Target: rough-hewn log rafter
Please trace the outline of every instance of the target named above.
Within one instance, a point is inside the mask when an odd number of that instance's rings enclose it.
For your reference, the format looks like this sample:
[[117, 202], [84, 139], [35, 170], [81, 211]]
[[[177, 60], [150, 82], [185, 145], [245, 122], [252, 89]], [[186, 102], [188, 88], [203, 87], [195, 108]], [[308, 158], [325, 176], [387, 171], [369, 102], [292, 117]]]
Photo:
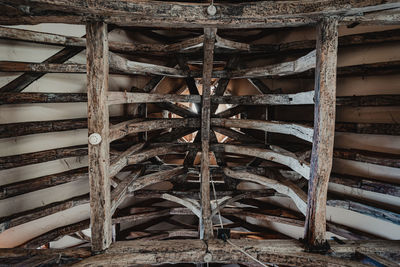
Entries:
[[335, 122], [336, 80], [337, 48], [338, 39], [337, 22], [337, 18], [325, 18], [318, 24], [317, 31], [317, 59], [315, 75], [315, 97], [314, 128], [313, 145], [311, 159], [311, 165], [307, 204], [308, 202], [305, 230], [305, 239], [310, 249], [323, 249], [326, 241], [326, 203], [329, 180], [332, 165]]

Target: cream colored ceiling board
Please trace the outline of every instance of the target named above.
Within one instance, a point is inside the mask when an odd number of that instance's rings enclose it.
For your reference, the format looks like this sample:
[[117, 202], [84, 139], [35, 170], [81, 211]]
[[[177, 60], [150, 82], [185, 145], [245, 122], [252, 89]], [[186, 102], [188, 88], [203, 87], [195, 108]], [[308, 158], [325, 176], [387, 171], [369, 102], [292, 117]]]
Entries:
[[19, 167], [0, 171], [0, 185], [8, 184], [22, 181], [39, 177], [67, 171], [73, 169], [84, 167], [88, 165], [87, 155], [83, 157], [75, 157], [67, 158], [36, 164]]
[[334, 158], [333, 163], [332, 171], [336, 173], [357, 176], [369, 179], [373, 179], [381, 181], [385, 181], [400, 184], [400, 173], [399, 168], [396, 168], [367, 163], [342, 159]]
[[339, 48], [339, 51], [337, 61], [337, 67], [340, 67], [356, 65], [369, 64], [381, 62], [385, 62], [396, 61], [400, 60], [400, 42], [390, 42], [392, 43], [387, 43], [372, 45], [361, 45], [344, 48]]
[[[79, 102], [81, 103], [54, 103], [32, 104], [0, 105], [0, 124], [8, 123], [12, 123], [34, 121], [39, 121], [60, 120], [78, 118], [83, 118], [87, 117], [87, 103]], [[109, 107], [110, 116], [121, 116], [124, 111], [123, 105], [113, 105]]]
[[81, 129], [77, 130], [57, 132], [40, 134], [29, 135], [9, 138], [0, 139], [0, 157], [34, 152], [57, 148], [66, 147], [72, 146], [83, 145], [87, 144], [88, 137], [88, 133], [87, 129]]
[[379, 237], [391, 240], [400, 240], [400, 226], [390, 222], [374, 218], [370, 216], [365, 215], [355, 212], [339, 208], [327, 206], [327, 221], [329, 221], [348, 226], [361, 231], [379, 236]]
[[399, 86], [400, 82], [400, 75], [385, 75], [383, 76], [367, 76], [363, 77], [359, 76], [355, 77], [345, 77], [337, 79], [337, 96], [367, 95], [390, 94], [399, 94], [400, 90]]
[[14, 28], [23, 29], [42, 32], [49, 33], [57, 34], [61, 34], [70, 36], [79, 37], [83, 36], [86, 32], [85, 27], [85, 25], [66, 24], [60, 23], [55, 24], [53, 23], [40, 23], [42, 24], [32, 25], [25, 25], [5, 26], [7, 27]]
[[334, 144], [336, 148], [357, 149], [371, 151], [379, 152], [396, 154], [400, 154], [400, 136], [390, 136], [384, 135], [364, 134], [350, 133], [340, 132], [336, 132], [335, 135], [335, 144]]
[[349, 196], [357, 197], [357, 198], [365, 200], [369, 200], [373, 202], [378, 203], [384, 206], [389, 205], [398, 209], [400, 209], [400, 197], [397, 197], [389, 195], [378, 193], [350, 187], [338, 184], [330, 183], [328, 188], [329, 192], [334, 192], [342, 195]]
[[400, 106], [392, 106], [370, 107], [352, 107], [337, 107], [336, 112], [336, 121], [341, 122], [347, 122], [370, 123], [392, 123], [396, 124], [400, 122]]
[[88, 219], [90, 215], [90, 204], [84, 204], [70, 209], [47, 216], [12, 228], [5, 231], [0, 234], [0, 248], [9, 248], [17, 246], [22, 244], [31, 239], [54, 229]]
[[1, 200], [0, 201], [0, 214], [3, 216], [7, 216], [16, 213], [44, 206], [54, 202], [60, 201], [71, 198], [77, 196], [83, 195], [89, 192], [88, 179], [80, 179], [80, 180], [44, 189], [13, 197]]

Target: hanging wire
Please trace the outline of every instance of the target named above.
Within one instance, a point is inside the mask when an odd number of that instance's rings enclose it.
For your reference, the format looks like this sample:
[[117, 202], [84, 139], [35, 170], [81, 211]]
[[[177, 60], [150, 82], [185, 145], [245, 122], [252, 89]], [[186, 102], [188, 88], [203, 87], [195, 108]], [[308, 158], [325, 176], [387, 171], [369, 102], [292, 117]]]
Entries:
[[[257, 258], [248, 253], [232, 242], [228, 239], [226, 239], [226, 243], [227, 242], [245, 255], [261, 265], [261, 266], [266, 267], [270, 266], [277, 267], [279, 267], [276, 265], [271, 263], [267, 263], [265, 264], [257, 259]], [[212, 185], [214, 196], [216, 203], [218, 214], [220, 222], [220, 226], [223, 230], [223, 225], [222, 218], [220, 213], [220, 209], [219, 204], [217, 198], [214, 182], [211, 176], [210, 179]], [[208, 267], [208, 262], [207, 265]]]

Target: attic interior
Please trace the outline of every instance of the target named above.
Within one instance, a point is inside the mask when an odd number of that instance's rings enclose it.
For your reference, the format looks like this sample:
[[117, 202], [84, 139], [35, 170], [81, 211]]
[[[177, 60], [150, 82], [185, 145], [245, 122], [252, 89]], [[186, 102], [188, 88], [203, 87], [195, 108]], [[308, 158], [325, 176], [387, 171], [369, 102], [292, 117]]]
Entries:
[[0, 4], [0, 242], [0, 263], [9, 266], [173, 266], [400, 266], [400, 3], [396, 1], [214, 1], [119, 1], [3, 0]]

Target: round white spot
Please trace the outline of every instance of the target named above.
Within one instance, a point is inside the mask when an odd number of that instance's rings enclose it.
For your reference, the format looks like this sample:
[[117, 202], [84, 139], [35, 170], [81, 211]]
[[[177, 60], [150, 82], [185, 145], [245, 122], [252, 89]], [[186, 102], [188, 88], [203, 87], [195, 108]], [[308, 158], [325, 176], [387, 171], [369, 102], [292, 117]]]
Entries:
[[210, 16], [214, 16], [216, 14], [216, 10], [217, 11], [215, 6], [214, 5], [210, 5], [209, 7], [208, 5], [207, 12]]
[[204, 257], [204, 260], [207, 264], [207, 262], [211, 262], [212, 260], [212, 254], [210, 253], [206, 253]]
[[103, 140], [102, 139], [100, 135], [101, 134], [95, 133], [94, 133], [90, 135], [89, 138], [89, 143], [92, 145], [96, 145], [101, 144], [99, 143]]

